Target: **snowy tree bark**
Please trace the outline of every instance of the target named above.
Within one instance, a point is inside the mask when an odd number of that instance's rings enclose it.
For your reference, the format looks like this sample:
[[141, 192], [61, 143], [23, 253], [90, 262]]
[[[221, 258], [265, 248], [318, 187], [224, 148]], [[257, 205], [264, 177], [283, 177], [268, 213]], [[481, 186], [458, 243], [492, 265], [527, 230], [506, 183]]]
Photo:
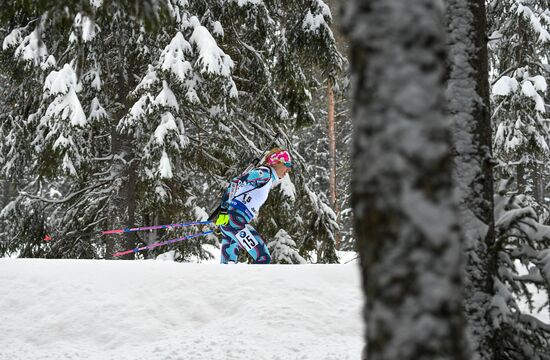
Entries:
[[345, 21], [351, 42], [351, 60], [353, 77], [354, 157], [353, 198], [357, 236], [367, 302], [365, 313], [367, 328], [365, 359], [469, 359], [464, 333], [464, 319], [461, 306], [461, 235], [452, 184], [452, 161], [450, 124], [445, 115], [444, 80], [446, 60], [444, 32], [444, 11], [440, 2], [433, 0], [382, 0], [360, 1], [350, 1], [346, 9]]
[[490, 311], [494, 285], [492, 276], [496, 271], [496, 256], [494, 248], [495, 236], [494, 222], [492, 157], [491, 146], [491, 128], [489, 102], [488, 62], [486, 40], [486, 20], [484, 0], [471, 0], [466, 2], [458, 0], [449, 0], [447, 10], [449, 38], [450, 77], [448, 83], [447, 94], [449, 111], [452, 119], [455, 148], [455, 175], [459, 191], [461, 224], [464, 231], [466, 247], [465, 286], [464, 306], [471, 333], [472, 347], [475, 359], [494, 359], [496, 343], [495, 334], [490, 322]]
[[[132, 60], [125, 60], [122, 43], [118, 45], [118, 50], [119, 62], [117, 91], [118, 110], [115, 114], [111, 132], [111, 149], [115, 159], [113, 169], [114, 174], [121, 181], [117, 187], [118, 192], [115, 196], [116, 200], [114, 206], [119, 224], [115, 224], [113, 228], [122, 226], [126, 228], [130, 228], [136, 226], [136, 219], [137, 197], [136, 190], [138, 181], [136, 151], [132, 142], [132, 137], [125, 133], [121, 133], [117, 126], [126, 115], [132, 106], [132, 103], [129, 98], [130, 89], [134, 89], [137, 84], [135, 78], [135, 74], [139, 73], [139, 66]], [[113, 250], [115, 252], [131, 249], [136, 247], [137, 239], [136, 233], [124, 233], [124, 241], [116, 240], [114, 244], [108, 246], [108, 250]], [[120, 259], [131, 260], [135, 258], [134, 254], [129, 254], [120, 257]], [[108, 251], [106, 255], [107, 258], [112, 257], [112, 253]]]
[[[133, 151], [130, 140], [127, 136], [119, 134], [116, 129], [113, 129], [112, 136], [112, 152], [119, 159], [115, 160], [114, 172], [120, 181], [118, 188], [118, 192], [115, 196], [116, 200], [113, 205], [115, 210], [113, 228], [121, 227], [126, 228], [130, 228], [136, 226], [136, 194], [137, 172], [135, 164]], [[106, 257], [111, 259], [113, 253], [120, 251], [131, 249], [136, 247], [136, 233], [126, 233], [123, 240], [109, 237]], [[119, 258], [129, 260], [134, 259], [134, 254], [129, 254]], [[123, 109], [119, 114], [120, 117], [127, 112], [127, 109]]]

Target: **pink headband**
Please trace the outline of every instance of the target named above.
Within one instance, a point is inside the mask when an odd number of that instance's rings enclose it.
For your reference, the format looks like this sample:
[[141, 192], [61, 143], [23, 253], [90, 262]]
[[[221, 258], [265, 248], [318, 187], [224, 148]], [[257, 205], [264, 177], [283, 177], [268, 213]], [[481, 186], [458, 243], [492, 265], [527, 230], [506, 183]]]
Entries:
[[292, 167], [292, 164], [290, 155], [287, 150], [282, 150], [280, 151], [275, 153], [271, 155], [267, 158], [267, 164], [272, 165], [276, 164], [277, 163], [282, 163], [286, 166], [288, 167]]

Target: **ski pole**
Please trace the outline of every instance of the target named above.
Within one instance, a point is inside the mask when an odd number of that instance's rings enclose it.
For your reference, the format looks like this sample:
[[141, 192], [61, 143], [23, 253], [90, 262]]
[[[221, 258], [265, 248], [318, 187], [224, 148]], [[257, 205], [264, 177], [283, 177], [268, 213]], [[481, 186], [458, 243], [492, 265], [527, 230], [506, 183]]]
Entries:
[[103, 235], [109, 234], [124, 233], [142, 231], [148, 230], [165, 229], [179, 227], [184, 227], [196, 225], [204, 225], [212, 223], [211, 221], [197, 221], [193, 222], [183, 223], [178, 223], [162, 225], [147, 226], [143, 227], [129, 228], [101, 231]]
[[149, 250], [160, 246], [167, 245], [173, 243], [190, 239], [197, 237], [204, 236], [214, 232], [212, 229], [208, 231], [196, 234], [190, 235], [165, 241], [156, 243], [149, 245], [120, 252], [113, 254], [114, 257], [117, 257], [128, 254], [135, 253], [145, 250]]

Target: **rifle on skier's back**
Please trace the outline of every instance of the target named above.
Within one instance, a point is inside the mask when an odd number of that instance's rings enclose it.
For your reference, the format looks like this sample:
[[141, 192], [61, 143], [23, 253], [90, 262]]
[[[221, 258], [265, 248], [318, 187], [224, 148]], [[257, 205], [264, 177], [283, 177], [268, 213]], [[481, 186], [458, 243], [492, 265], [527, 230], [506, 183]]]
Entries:
[[[262, 153], [260, 156], [255, 158], [250, 161], [248, 166], [245, 169], [239, 176], [241, 176], [247, 173], [253, 169], [258, 166], [262, 158], [269, 152], [272, 147], [277, 146], [277, 140], [281, 135], [280, 133], [276, 133], [272, 139], [268, 146]], [[208, 221], [213, 221], [218, 218], [222, 209], [222, 203], [220, 202], [213, 212], [212, 212], [208, 218]], [[223, 193], [222, 196], [223, 198]]]

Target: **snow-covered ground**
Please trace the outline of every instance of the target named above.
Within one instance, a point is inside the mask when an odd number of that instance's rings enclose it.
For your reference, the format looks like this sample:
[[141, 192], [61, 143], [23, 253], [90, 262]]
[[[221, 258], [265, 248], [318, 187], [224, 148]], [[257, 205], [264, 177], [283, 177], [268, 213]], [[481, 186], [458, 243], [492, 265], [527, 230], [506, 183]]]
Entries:
[[251, 265], [185, 264], [168, 261], [119, 261], [0, 259], [0, 360], [60, 360], [67, 359], [128, 360], [271, 359], [290, 360], [294, 359], [329, 360], [359, 359], [363, 344], [363, 325], [361, 319], [362, 298], [358, 265], [353, 262], [346, 265]]

